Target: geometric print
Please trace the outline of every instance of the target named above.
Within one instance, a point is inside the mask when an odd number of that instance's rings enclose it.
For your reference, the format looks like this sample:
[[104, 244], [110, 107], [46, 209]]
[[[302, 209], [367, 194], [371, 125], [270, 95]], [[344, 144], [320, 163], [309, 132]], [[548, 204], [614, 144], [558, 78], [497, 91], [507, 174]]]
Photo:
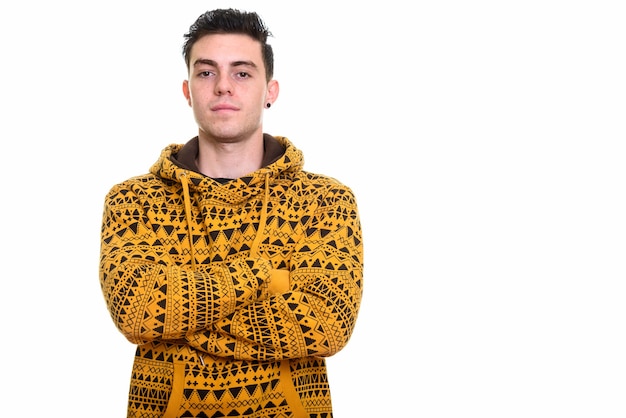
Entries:
[[275, 138], [286, 150], [277, 161], [245, 177], [222, 183], [176, 165], [171, 159], [184, 145], [171, 145], [165, 148], [148, 174], [135, 177], [112, 187], [105, 200], [101, 238], [100, 284], [114, 324], [127, 339], [138, 346], [132, 372], [128, 403], [128, 417], [212, 417], [235, 416], [264, 417], [332, 417], [332, 406], [324, 358], [344, 348], [353, 332], [361, 301], [363, 285], [363, 240], [357, 206], [352, 190], [332, 178], [303, 171], [303, 155], [284, 137]]

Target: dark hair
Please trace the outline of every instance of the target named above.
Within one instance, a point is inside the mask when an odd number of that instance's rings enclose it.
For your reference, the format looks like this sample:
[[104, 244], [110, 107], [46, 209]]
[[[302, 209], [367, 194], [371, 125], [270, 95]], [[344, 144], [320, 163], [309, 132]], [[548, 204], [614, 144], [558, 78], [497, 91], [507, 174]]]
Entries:
[[263, 21], [257, 13], [253, 12], [245, 12], [230, 8], [231, 9], [217, 9], [206, 12], [199, 16], [195, 22], [190, 26], [188, 33], [184, 35], [185, 41], [183, 47], [183, 54], [188, 70], [190, 66], [190, 54], [192, 47], [201, 37], [211, 34], [245, 34], [260, 42], [263, 60], [266, 71], [266, 77], [267, 81], [271, 80], [273, 76], [273, 51], [271, 46], [267, 42], [268, 36], [273, 36]]

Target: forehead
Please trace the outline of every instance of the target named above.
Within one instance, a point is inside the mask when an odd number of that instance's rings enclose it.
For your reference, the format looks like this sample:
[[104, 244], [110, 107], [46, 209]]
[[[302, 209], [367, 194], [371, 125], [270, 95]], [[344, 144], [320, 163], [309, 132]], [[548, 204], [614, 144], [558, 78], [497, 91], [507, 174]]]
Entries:
[[192, 46], [190, 57], [192, 65], [197, 60], [211, 60], [220, 63], [230, 62], [244, 60], [250, 60], [261, 66], [262, 60], [261, 46], [260, 42], [244, 34], [210, 34], [202, 37]]

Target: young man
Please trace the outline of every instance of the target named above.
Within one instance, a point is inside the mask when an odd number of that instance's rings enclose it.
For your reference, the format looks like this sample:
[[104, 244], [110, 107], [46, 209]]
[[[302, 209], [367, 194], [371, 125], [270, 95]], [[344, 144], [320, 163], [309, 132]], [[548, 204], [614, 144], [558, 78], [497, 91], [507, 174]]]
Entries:
[[198, 136], [184, 144], [167, 146], [148, 174], [115, 185], [106, 196], [101, 237], [100, 280], [107, 306], [116, 326], [137, 348], [132, 372], [127, 417], [333, 417], [324, 357], [334, 355], [347, 344], [355, 325], [362, 295], [363, 252], [360, 220], [352, 190], [332, 178], [303, 171], [303, 155], [287, 138], [262, 133], [262, 115], [278, 97], [279, 85], [273, 78], [273, 53], [267, 39], [271, 34], [257, 14], [230, 10], [212, 10], [200, 16], [185, 36], [184, 54], [189, 78], [183, 82], [183, 93], [198, 123]]

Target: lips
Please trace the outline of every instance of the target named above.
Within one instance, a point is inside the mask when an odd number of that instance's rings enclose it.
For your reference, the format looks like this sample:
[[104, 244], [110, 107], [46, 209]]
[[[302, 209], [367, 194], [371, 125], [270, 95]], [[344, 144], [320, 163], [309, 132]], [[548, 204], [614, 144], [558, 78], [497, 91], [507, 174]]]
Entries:
[[239, 108], [231, 104], [225, 103], [221, 103], [211, 107], [212, 112], [213, 111], [232, 110], [239, 110]]

